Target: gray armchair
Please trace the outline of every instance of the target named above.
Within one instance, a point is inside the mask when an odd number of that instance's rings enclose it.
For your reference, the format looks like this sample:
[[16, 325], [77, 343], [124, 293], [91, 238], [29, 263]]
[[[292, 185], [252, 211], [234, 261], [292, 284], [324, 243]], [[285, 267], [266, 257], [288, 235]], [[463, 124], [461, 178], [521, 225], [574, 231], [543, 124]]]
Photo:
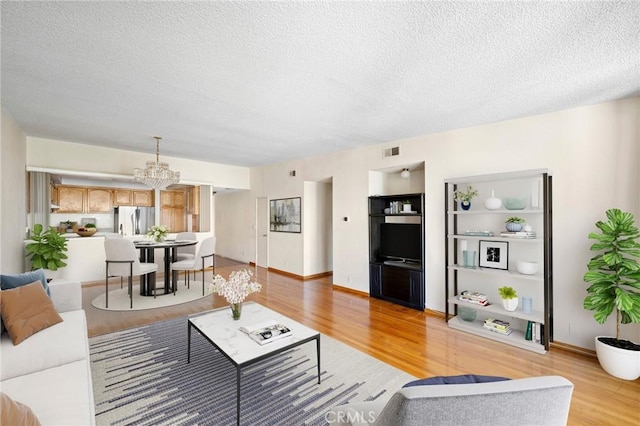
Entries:
[[537, 425], [566, 425], [574, 384], [559, 376], [542, 376], [536, 377], [486, 383], [427, 385], [402, 388], [394, 394], [388, 402], [362, 402], [338, 406], [326, 413], [325, 418], [333, 425], [417, 426], [432, 425]]

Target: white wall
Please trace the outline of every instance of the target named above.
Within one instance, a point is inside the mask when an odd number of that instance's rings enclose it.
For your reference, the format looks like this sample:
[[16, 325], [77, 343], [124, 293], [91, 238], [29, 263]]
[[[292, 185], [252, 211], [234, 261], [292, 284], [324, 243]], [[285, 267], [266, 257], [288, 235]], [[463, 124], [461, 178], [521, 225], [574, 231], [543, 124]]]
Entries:
[[1, 190], [0, 203], [0, 222], [1, 228], [0, 249], [0, 270], [4, 273], [18, 273], [24, 271], [24, 256], [23, 241], [26, 234], [26, 196], [27, 192], [25, 167], [26, 149], [26, 136], [8, 112], [0, 105], [1, 116], [0, 163], [0, 186]]
[[304, 182], [304, 195], [302, 200], [303, 234], [303, 262], [304, 266], [303, 276], [309, 276], [332, 271], [332, 231], [333, 227], [332, 216], [332, 187], [331, 183], [313, 182]]
[[[554, 282], [554, 336], [557, 341], [593, 349], [593, 336], [600, 334], [613, 334], [615, 325], [613, 317], [602, 327], [593, 321], [591, 313], [581, 308], [587, 287], [582, 278], [591, 255], [587, 235], [608, 208], [616, 207], [633, 212], [640, 223], [640, 203], [638, 190], [640, 158], [640, 97], [634, 98], [420, 137], [251, 169], [251, 195], [243, 199], [228, 200], [227, 209], [252, 213], [248, 218], [243, 214], [230, 219], [229, 227], [250, 227], [255, 221], [253, 205], [257, 196], [276, 198], [302, 195], [304, 181], [317, 181], [333, 177], [333, 199], [334, 283], [368, 293], [368, 258], [367, 197], [369, 193], [369, 172], [424, 161], [424, 184], [426, 195], [426, 302], [428, 308], [444, 312], [444, 229], [443, 182], [444, 178], [534, 169], [550, 168], [553, 172]], [[270, 255], [303, 251], [303, 240], [293, 238], [286, 241], [270, 241]], [[640, 325], [622, 326], [628, 337], [640, 342]], [[400, 145], [400, 156], [382, 158], [382, 148]], [[280, 264], [279, 268], [300, 275], [302, 266]], [[254, 242], [251, 236], [251, 244], [237, 238], [232, 244], [253, 249]], [[296, 178], [289, 177], [288, 170], [297, 170]], [[350, 216], [350, 222], [341, 221], [344, 216]]]

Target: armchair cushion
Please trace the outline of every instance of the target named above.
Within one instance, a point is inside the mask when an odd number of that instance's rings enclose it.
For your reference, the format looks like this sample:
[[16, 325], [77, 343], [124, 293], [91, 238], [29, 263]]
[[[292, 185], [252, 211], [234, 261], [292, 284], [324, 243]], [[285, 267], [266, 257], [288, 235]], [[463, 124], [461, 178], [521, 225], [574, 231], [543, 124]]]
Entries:
[[18, 287], [32, 283], [35, 281], [39, 280], [47, 294], [50, 296], [50, 292], [43, 268], [38, 270], [17, 274], [0, 274], [0, 287], [2, 290], [6, 290]]
[[510, 380], [509, 378], [494, 376], [489, 376], [466, 374], [467, 375], [449, 376], [436, 376], [424, 379], [414, 381], [407, 383], [402, 387], [405, 388], [414, 386], [431, 385], [458, 384], [483, 383]]

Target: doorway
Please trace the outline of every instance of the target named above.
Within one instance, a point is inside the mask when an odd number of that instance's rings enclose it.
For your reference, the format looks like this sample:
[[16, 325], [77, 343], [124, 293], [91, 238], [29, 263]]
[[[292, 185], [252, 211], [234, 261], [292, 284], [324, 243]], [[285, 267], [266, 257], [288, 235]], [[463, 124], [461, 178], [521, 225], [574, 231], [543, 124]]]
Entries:
[[256, 257], [255, 262], [258, 267], [268, 268], [268, 231], [269, 227], [268, 207], [268, 201], [266, 197], [261, 197], [256, 199]]

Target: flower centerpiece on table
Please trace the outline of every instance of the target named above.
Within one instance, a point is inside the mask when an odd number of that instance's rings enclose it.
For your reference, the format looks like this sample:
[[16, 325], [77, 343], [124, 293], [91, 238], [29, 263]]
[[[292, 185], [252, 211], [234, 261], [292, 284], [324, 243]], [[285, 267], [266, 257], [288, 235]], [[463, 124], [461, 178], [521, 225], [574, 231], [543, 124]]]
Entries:
[[162, 242], [167, 236], [168, 232], [168, 228], [162, 225], [153, 225], [149, 230], [147, 234], [147, 236], [151, 237], [152, 238], [157, 242]]
[[244, 270], [233, 271], [229, 276], [228, 281], [218, 274], [214, 278], [211, 287], [213, 292], [224, 297], [230, 306], [234, 320], [240, 319], [242, 303], [249, 294], [261, 291], [261, 285], [256, 282], [250, 282], [252, 274], [250, 270], [242, 269]]

